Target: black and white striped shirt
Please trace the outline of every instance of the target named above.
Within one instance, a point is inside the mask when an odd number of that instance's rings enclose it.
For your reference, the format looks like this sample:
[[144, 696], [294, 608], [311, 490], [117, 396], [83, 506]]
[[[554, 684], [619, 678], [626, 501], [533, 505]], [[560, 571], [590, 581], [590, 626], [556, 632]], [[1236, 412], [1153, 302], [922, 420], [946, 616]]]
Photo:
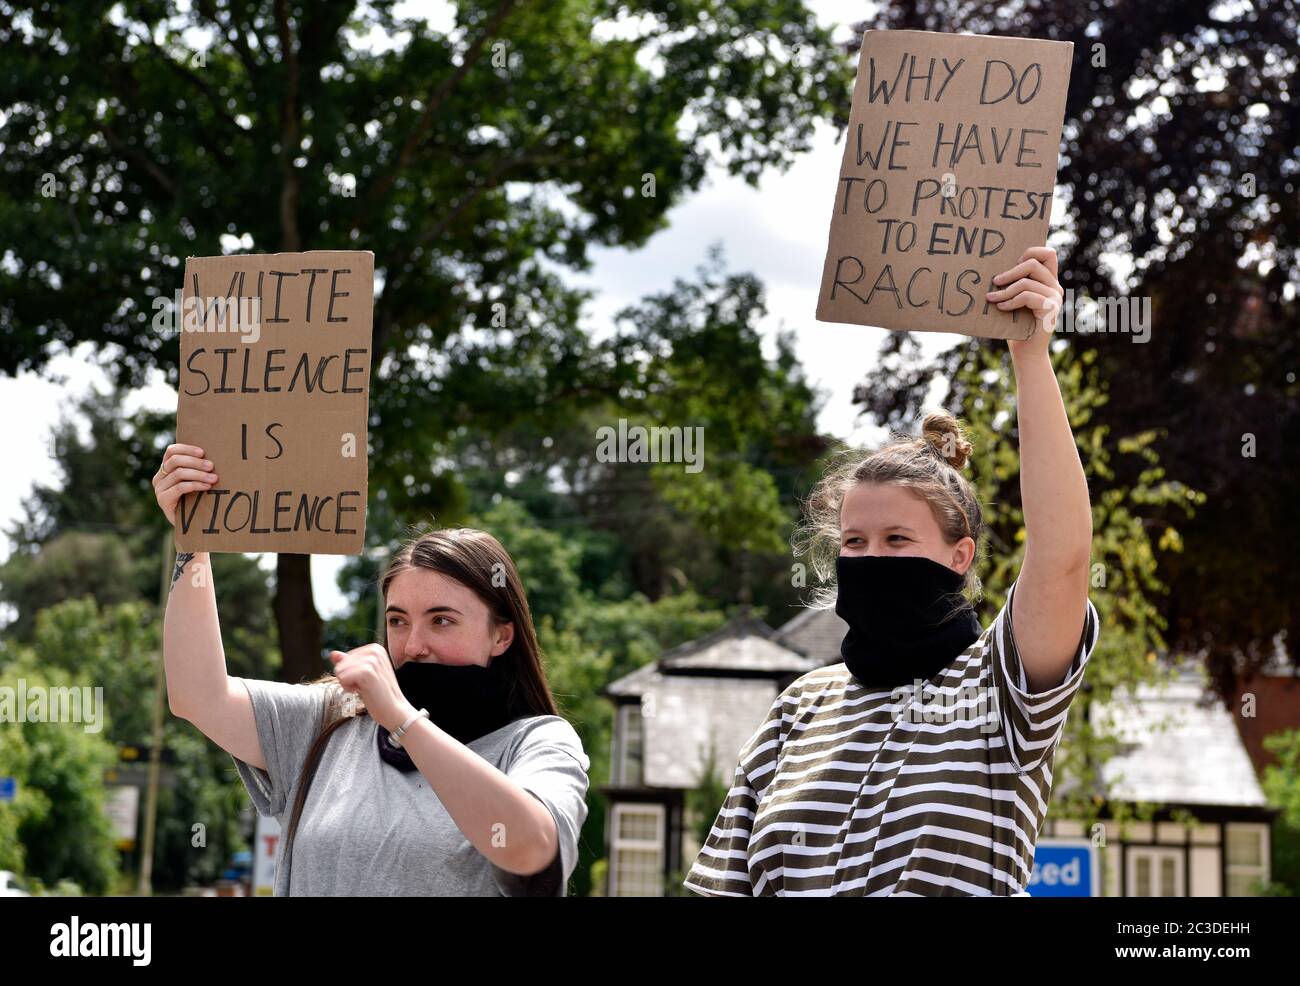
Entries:
[[870, 689], [858, 684], [842, 663], [804, 674], [776, 697], [766, 720], [743, 747], [728, 796], [684, 884], [699, 894], [732, 896], [919, 895], [1024, 896], [1052, 785], [1052, 763], [1070, 705], [1099, 636], [1099, 617], [1089, 599], [1079, 648], [1063, 682], [1043, 692], [1030, 694], [1011, 633], [1012, 585], [1003, 608], [977, 641], [921, 688]]

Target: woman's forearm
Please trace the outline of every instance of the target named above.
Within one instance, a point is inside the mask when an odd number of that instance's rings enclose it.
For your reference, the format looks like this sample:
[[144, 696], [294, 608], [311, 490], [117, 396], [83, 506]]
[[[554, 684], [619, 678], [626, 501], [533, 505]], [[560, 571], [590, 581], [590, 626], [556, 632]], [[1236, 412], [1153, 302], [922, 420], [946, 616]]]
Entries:
[[554, 858], [558, 846], [555, 822], [546, 806], [501, 771], [421, 716], [402, 737], [403, 745], [465, 837], [489, 860], [509, 873], [530, 874], [542, 870]]
[[209, 553], [178, 553], [164, 618], [163, 650], [169, 706], [174, 714], [182, 716], [205, 696], [222, 694], [226, 689], [227, 671], [219, 624], [217, 607]]
[[1017, 385], [1017, 409], [1020, 449], [1022, 505], [1026, 534], [1026, 553], [1033, 552], [1037, 564], [1064, 571], [1088, 563], [1092, 534], [1091, 508], [1086, 477], [1048, 352], [1012, 359]]

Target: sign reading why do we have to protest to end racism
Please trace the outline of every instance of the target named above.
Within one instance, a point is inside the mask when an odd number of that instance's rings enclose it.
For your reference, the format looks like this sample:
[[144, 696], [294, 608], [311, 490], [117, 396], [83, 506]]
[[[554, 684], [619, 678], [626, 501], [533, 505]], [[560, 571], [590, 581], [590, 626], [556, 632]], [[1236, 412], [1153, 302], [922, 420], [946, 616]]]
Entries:
[[863, 37], [847, 135], [837, 186], [817, 310], [818, 320], [873, 325], [899, 331], [942, 331], [997, 339], [1025, 339], [1033, 332], [1034, 318], [1027, 309], [1001, 310], [985, 299], [995, 275], [1014, 266], [1026, 249], [1046, 243], [1073, 47], [1069, 42], [911, 31], [867, 31]]
[[373, 253], [366, 251], [315, 251], [300, 253], [187, 258], [178, 320], [181, 340], [177, 442], [201, 448], [219, 478], [212, 488], [183, 496], [177, 508], [174, 539], [178, 550], [201, 551], [357, 554], [363, 549], [368, 485], [368, 402], [372, 344]]

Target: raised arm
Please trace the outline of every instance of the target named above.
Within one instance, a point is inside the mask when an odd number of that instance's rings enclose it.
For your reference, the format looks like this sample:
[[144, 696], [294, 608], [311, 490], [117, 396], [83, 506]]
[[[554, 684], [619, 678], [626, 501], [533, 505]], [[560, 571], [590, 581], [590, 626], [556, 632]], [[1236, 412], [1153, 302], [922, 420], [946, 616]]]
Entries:
[[1011, 613], [1015, 642], [1031, 693], [1045, 691], [1063, 682], [1081, 641], [1086, 613], [1092, 521], [1086, 478], [1047, 348], [1063, 298], [1055, 252], [1045, 246], [1028, 249], [1015, 266], [994, 279], [1002, 287], [987, 296], [1003, 310], [1027, 307], [1036, 319], [1036, 331], [1029, 340], [1009, 342], [1017, 388], [1017, 415], [1020, 439], [1022, 507], [1026, 531], [1026, 547]]
[[[164, 619], [163, 650], [169, 708], [174, 715], [189, 721], [221, 748], [254, 767], [267, 769], [257, 732], [251, 700], [243, 684], [228, 675], [220, 631], [214, 583], [209, 554], [182, 552], [177, 555]], [[204, 460], [202, 448], [176, 444], [169, 446], [153, 482], [159, 506], [174, 526], [177, 503], [184, 494], [209, 488], [217, 478], [210, 461]]]

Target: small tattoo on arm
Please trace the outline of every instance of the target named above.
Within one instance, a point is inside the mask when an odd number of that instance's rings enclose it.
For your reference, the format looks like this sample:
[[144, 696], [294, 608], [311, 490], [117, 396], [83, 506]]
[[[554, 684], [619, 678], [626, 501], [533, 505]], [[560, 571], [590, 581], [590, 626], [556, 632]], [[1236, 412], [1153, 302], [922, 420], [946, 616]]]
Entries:
[[171, 581], [171, 587], [174, 587], [181, 575], [185, 566], [194, 558], [194, 552], [182, 552], [177, 554]]

